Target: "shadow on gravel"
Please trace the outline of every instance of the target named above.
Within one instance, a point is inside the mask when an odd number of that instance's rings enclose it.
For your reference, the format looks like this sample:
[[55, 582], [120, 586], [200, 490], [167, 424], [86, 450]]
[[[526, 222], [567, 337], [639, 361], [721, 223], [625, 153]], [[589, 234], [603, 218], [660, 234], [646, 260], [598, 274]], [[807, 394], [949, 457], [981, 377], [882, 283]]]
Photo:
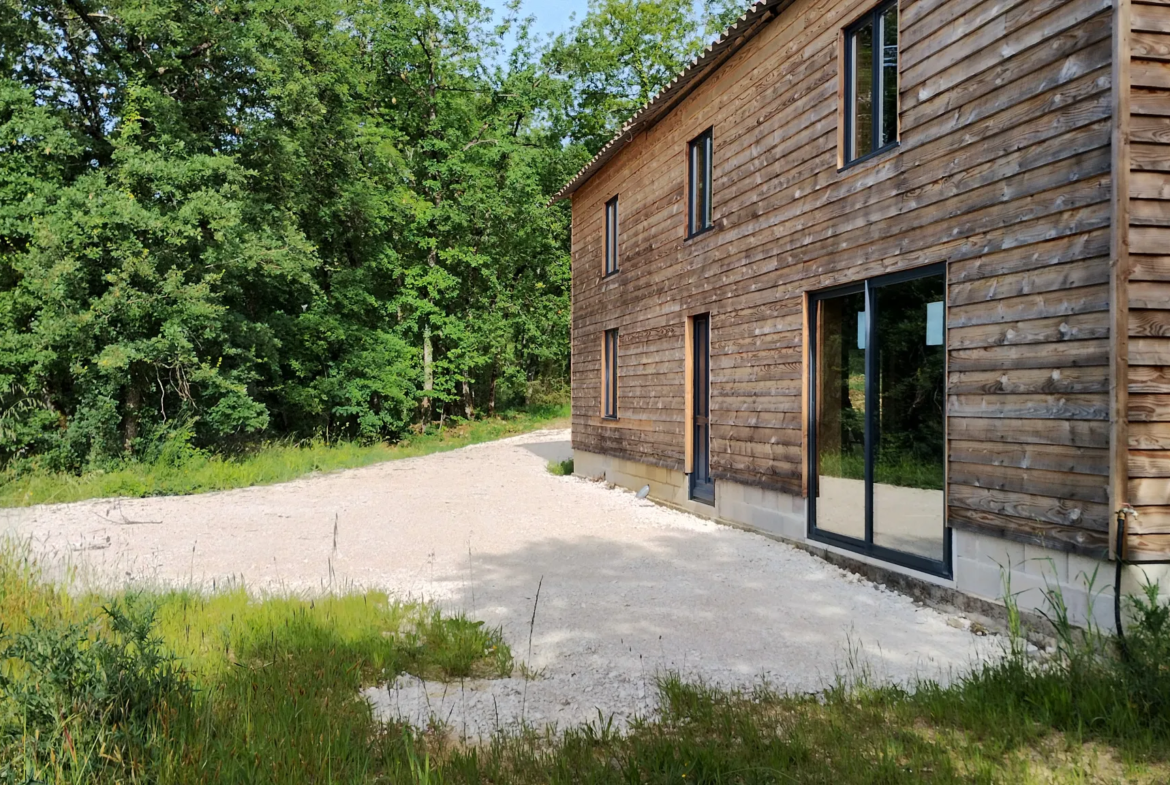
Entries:
[[570, 440], [554, 441], [527, 443], [521, 446], [546, 461], [553, 461], [560, 462], [573, 458], [573, 452]]
[[503, 623], [518, 660], [524, 658], [534, 597], [542, 580], [534, 630], [534, 661], [569, 655], [644, 662], [646, 666], [701, 674], [706, 671], [751, 678], [766, 674], [775, 686], [796, 690], [815, 689], [834, 677], [857, 652], [876, 679], [903, 682], [917, 675], [944, 678], [948, 671], [964, 670], [972, 663], [976, 644], [971, 634], [949, 627], [939, 614], [915, 606], [910, 599], [864, 583], [811, 556], [762, 537], [734, 536], [703, 530], [662, 533], [636, 545], [596, 536], [546, 539], [506, 553], [475, 554], [473, 594], [468, 585], [452, 599], [474, 614], [471, 601]]

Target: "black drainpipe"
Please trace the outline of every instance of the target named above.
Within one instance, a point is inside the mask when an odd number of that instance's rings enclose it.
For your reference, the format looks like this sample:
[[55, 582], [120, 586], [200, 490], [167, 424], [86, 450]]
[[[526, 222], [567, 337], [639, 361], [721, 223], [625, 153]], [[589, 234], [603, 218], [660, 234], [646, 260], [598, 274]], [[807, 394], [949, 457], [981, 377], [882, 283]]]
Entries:
[[1130, 561], [1124, 558], [1125, 532], [1129, 514], [1137, 515], [1136, 511], [1129, 505], [1124, 505], [1117, 513], [1117, 537], [1115, 545], [1116, 553], [1114, 596], [1115, 628], [1122, 657], [1128, 661], [1129, 653], [1124, 634], [1121, 609], [1121, 584], [1124, 565], [1142, 566], [1147, 565], [1163, 565], [1170, 564], [1170, 559]]

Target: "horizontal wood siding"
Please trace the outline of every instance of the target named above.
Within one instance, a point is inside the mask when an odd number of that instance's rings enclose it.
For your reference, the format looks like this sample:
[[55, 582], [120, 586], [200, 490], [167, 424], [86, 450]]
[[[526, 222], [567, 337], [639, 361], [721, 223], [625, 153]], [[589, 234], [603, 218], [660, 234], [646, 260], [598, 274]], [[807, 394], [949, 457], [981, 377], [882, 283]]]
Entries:
[[1170, 0], [1133, 0], [1131, 10], [1130, 115], [1129, 119], [1130, 157], [1129, 190], [1130, 273], [1128, 286], [1129, 400], [1129, 501], [1140, 514], [1130, 525], [1129, 555], [1134, 559], [1170, 556]]
[[[901, 3], [900, 147], [838, 172], [839, 32], [873, 4], [856, 0], [798, 0], [659, 123], [637, 137], [573, 196], [573, 442], [580, 449], [681, 469], [684, 461], [684, 335], [687, 315], [711, 312], [712, 467], [715, 478], [803, 493], [803, 295], [809, 292], [901, 269], [948, 261], [950, 520], [956, 526], [1087, 553], [1103, 553], [1108, 543], [1110, 213], [1111, 209], [1111, 0], [912, 0]], [[714, 128], [714, 231], [686, 239], [686, 142], [710, 126]], [[620, 327], [621, 420], [600, 421], [600, 332]], [[601, 280], [605, 202], [620, 192], [622, 206], [621, 273]], [[1161, 411], [1170, 419], [1169, 387]]]

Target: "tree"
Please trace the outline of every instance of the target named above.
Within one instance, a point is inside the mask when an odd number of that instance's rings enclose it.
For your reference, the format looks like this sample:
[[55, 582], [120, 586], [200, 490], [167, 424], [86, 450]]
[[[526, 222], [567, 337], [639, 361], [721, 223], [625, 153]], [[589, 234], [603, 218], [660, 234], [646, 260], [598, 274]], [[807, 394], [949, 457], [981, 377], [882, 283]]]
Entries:
[[514, 2], [499, 22], [476, 0], [1, 0], [0, 5], [0, 462], [75, 469], [196, 447], [224, 451], [272, 437], [394, 439], [412, 425], [524, 403], [532, 385], [568, 378], [570, 208], [549, 199], [623, 121], [682, 67], [728, 11], [724, 0], [709, 0], [697, 15], [688, 0], [596, 0], [578, 27], [551, 42], [535, 40]]

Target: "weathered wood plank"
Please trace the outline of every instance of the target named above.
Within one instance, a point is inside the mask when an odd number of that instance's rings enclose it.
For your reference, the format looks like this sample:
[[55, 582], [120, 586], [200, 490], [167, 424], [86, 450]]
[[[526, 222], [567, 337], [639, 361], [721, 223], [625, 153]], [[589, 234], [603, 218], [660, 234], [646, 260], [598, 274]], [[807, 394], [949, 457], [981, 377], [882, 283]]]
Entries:
[[1005, 515], [993, 512], [967, 509], [958, 506], [949, 508], [948, 519], [951, 526], [1046, 548], [1077, 553], [1095, 558], [1105, 558], [1109, 552], [1108, 533], [1056, 524], [1032, 518]]
[[1058, 524], [1065, 526], [1108, 532], [1111, 516], [1107, 505], [1088, 502], [1051, 498], [1039, 495], [1002, 490], [995, 490], [965, 485], [952, 482], [948, 497], [950, 506]]
[[949, 443], [948, 454], [951, 461], [987, 466], [1008, 467], [1015, 469], [1037, 469], [1086, 475], [1108, 476], [1109, 467], [1108, 451], [1101, 448], [1090, 448], [1058, 445], [1016, 444], [1004, 444], [952, 439]]
[[1087, 473], [1079, 473], [1007, 466], [983, 465], [955, 461], [950, 465], [950, 483], [997, 491], [1011, 491], [1067, 500], [1093, 502], [1104, 505], [1108, 503], [1108, 487], [1107, 473], [1104, 477]]
[[1163, 422], [1148, 422], [1136, 421], [1129, 424], [1128, 442], [1131, 449], [1142, 450], [1156, 450], [1161, 449], [1170, 450], [1170, 429]]
[[1071, 395], [948, 395], [948, 416], [955, 417], [1024, 418], [1066, 420], [1108, 420], [1108, 398], [1098, 395]]
[[1101, 449], [1108, 449], [1108, 422], [1089, 420], [1060, 420], [1005, 418], [977, 418], [951, 417], [948, 422], [948, 437], [953, 440], [983, 441], [990, 445], [1005, 444], [1042, 444], [1074, 446]]
[[1000, 369], [981, 371], [950, 371], [948, 379], [948, 392], [952, 394], [1030, 394], [1107, 393], [1109, 385], [1107, 370], [1099, 367], [1072, 368]]
[[1170, 422], [1170, 395], [1148, 394], [1132, 395], [1129, 400], [1128, 415], [1130, 420], [1134, 422], [1156, 423]]

